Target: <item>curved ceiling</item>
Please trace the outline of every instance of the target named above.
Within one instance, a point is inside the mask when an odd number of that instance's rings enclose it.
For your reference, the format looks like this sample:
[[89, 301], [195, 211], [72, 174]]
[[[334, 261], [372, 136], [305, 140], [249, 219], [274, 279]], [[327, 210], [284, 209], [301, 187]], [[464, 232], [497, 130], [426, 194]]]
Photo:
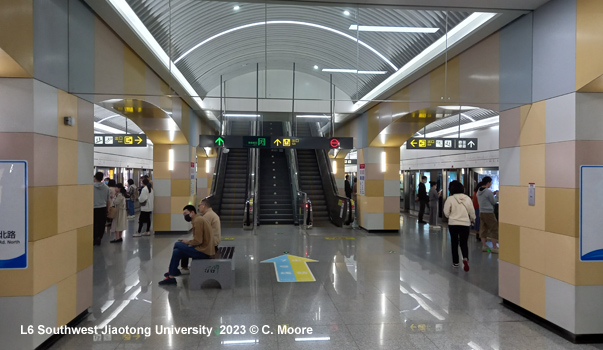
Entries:
[[[302, 5], [239, 3], [240, 9], [233, 10], [234, 2], [178, 0], [126, 0], [129, 5], [168, 55], [174, 61], [201, 43], [206, 42], [177, 61], [176, 65], [197, 92], [203, 97], [219, 84], [221, 75], [225, 81], [237, 75], [254, 71], [258, 62], [262, 68], [291, 68], [296, 62], [296, 70], [315, 75], [328, 82], [330, 73], [322, 72], [321, 68], [341, 68], [365, 71], [387, 71], [382, 75], [367, 75], [344, 73], [333, 73], [333, 83], [353, 99], [363, 96], [430, 45], [463, 20], [469, 16], [470, 12], [452, 11], [412, 10], [392, 8], [367, 8]], [[359, 32], [348, 28], [353, 24], [371, 26], [420, 27], [439, 28], [436, 33], [413, 33]], [[358, 45], [354, 37], [367, 45]], [[214, 40], [208, 40], [215, 36], [220, 36]]]

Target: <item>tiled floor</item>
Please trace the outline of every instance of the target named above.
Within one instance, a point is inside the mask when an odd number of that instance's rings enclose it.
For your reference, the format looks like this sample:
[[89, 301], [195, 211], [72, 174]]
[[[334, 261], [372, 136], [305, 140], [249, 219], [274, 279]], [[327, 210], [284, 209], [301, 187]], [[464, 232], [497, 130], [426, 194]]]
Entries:
[[[178, 278], [178, 286], [161, 287], [157, 285], [166, 270], [176, 236], [159, 236], [132, 238], [133, 222], [123, 244], [108, 244], [108, 236], [94, 251], [94, 304], [90, 314], [79, 326], [142, 327], [150, 327], [152, 334], [148, 337], [115, 335], [98, 339], [90, 335], [65, 336], [52, 347], [58, 349], [325, 349], [602, 349], [602, 346], [572, 344], [502, 306], [498, 297], [497, 256], [482, 252], [472, 235], [470, 239], [471, 270], [452, 269], [448, 232], [417, 225], [416, 218], [401, 216], [401, 234], [376, 235], [357, 230], [323, 227], [304, 231], [296, 227], [280, 226], [262, 226], [255, 232], [232, 228], [223, 228], [223, 238], [235, 238], [222, 244], [236, 246], [236, 267], [235, 288], [226, 291], [215, 288], [188, 290], [188, 277]], [[274, 264], [259, 262], [285, 253], [319, 260], [309, 265], [317, 282], [293, 283], [277, 283]], [[156, 328], [162, 325], [180, 327], [213, 327], [213, 332], [222, 325], [245, 326], [245, 335], [156, 335]], [[312, 327], [312, 335], [278, 335], [277, 326]], [[253, 325], [260, 327], [258, 335], [249, 334]]]

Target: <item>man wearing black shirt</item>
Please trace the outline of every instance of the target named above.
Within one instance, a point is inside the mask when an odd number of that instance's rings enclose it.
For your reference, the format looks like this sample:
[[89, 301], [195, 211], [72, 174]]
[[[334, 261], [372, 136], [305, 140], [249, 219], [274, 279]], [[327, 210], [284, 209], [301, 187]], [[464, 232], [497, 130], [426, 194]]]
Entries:
[[427, 194], [426, 188], [425, 184], [427, 180], [427, 176], [422, 176], [421, 181], [419, 184], [417, 199], [419, 201], [420, 209], [419, 207], [418, 222], [420, 224], [424, 224], [427, 222], [423, 221], [423, 217], [425, 210], [426, 203], [428, 202], [429, 198]]
[[345, 175], [345, 194], [347, 198], [352, 198], [352, 188], [349, 179], [349, 175]]

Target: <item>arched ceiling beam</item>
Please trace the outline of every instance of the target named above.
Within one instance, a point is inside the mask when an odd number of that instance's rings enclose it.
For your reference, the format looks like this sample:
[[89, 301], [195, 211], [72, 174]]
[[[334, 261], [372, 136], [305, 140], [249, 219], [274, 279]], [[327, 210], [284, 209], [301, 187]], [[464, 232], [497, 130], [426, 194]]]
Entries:
[[375, 54], [396, 71], [399, 69], [386, 57], [377, 50], [372, 47], [365, 42], [360, 40], [357, 38], [350, 35], [329, 27], [313, 23], [297, 21], [278, 21], [265, 21], [252, 23], [229, 29], [214, 35], [204, 40], [187, 51], [175, 60], [174, 63], [176, 64], [192, 52], [207, 43], [222, 36], [239, 30], [263, 25], [276, 24], [286, 24], [307, 26], [329, 31], [351, 40], [363, 46]]

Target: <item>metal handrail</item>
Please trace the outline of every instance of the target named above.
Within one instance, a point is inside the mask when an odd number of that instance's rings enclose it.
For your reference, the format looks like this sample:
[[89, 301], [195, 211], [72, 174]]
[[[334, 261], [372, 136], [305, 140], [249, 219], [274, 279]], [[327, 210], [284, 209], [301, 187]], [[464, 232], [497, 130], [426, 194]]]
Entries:
[[[248, 171], [249, 175], [247, 179], [247, 197], [244, 209], [243, 226], [244, 229], [252, 229], [255, 225], [255, 213], [254, 206], [258, 202], [254, 200], [256, 191], [257, 184], [257, 180], [256, 171], [258, 162], [256, 149], [251, 149], [248, 151], [250, 156], [250, 160], [248, 164]], [[251, 135], [254, 136], [257, 134], [257, 128], [256, 121], [251, 122]]]
[[[299, 184], [298, 169], [297, 152], [292, 149], [287, 149], [287, 154], [289, 161], [290, 180], [293, 185], [292, 192], [293, 199], [294, 213], [297, 213], [298, 211], [300, 200], [299, 196], [303, 193]], [[292, 129], [291, 122], [284, 122], [285, 136], [292, 136]], [[300, 221], [300, 214], [294, 216], [294, 223], [299, 226], [301, 223], [305, 223], [305, 221]], [[303, 204], [301, 207], [305, 207]], [[307, 193], [306, 196], [307, 199]]]

